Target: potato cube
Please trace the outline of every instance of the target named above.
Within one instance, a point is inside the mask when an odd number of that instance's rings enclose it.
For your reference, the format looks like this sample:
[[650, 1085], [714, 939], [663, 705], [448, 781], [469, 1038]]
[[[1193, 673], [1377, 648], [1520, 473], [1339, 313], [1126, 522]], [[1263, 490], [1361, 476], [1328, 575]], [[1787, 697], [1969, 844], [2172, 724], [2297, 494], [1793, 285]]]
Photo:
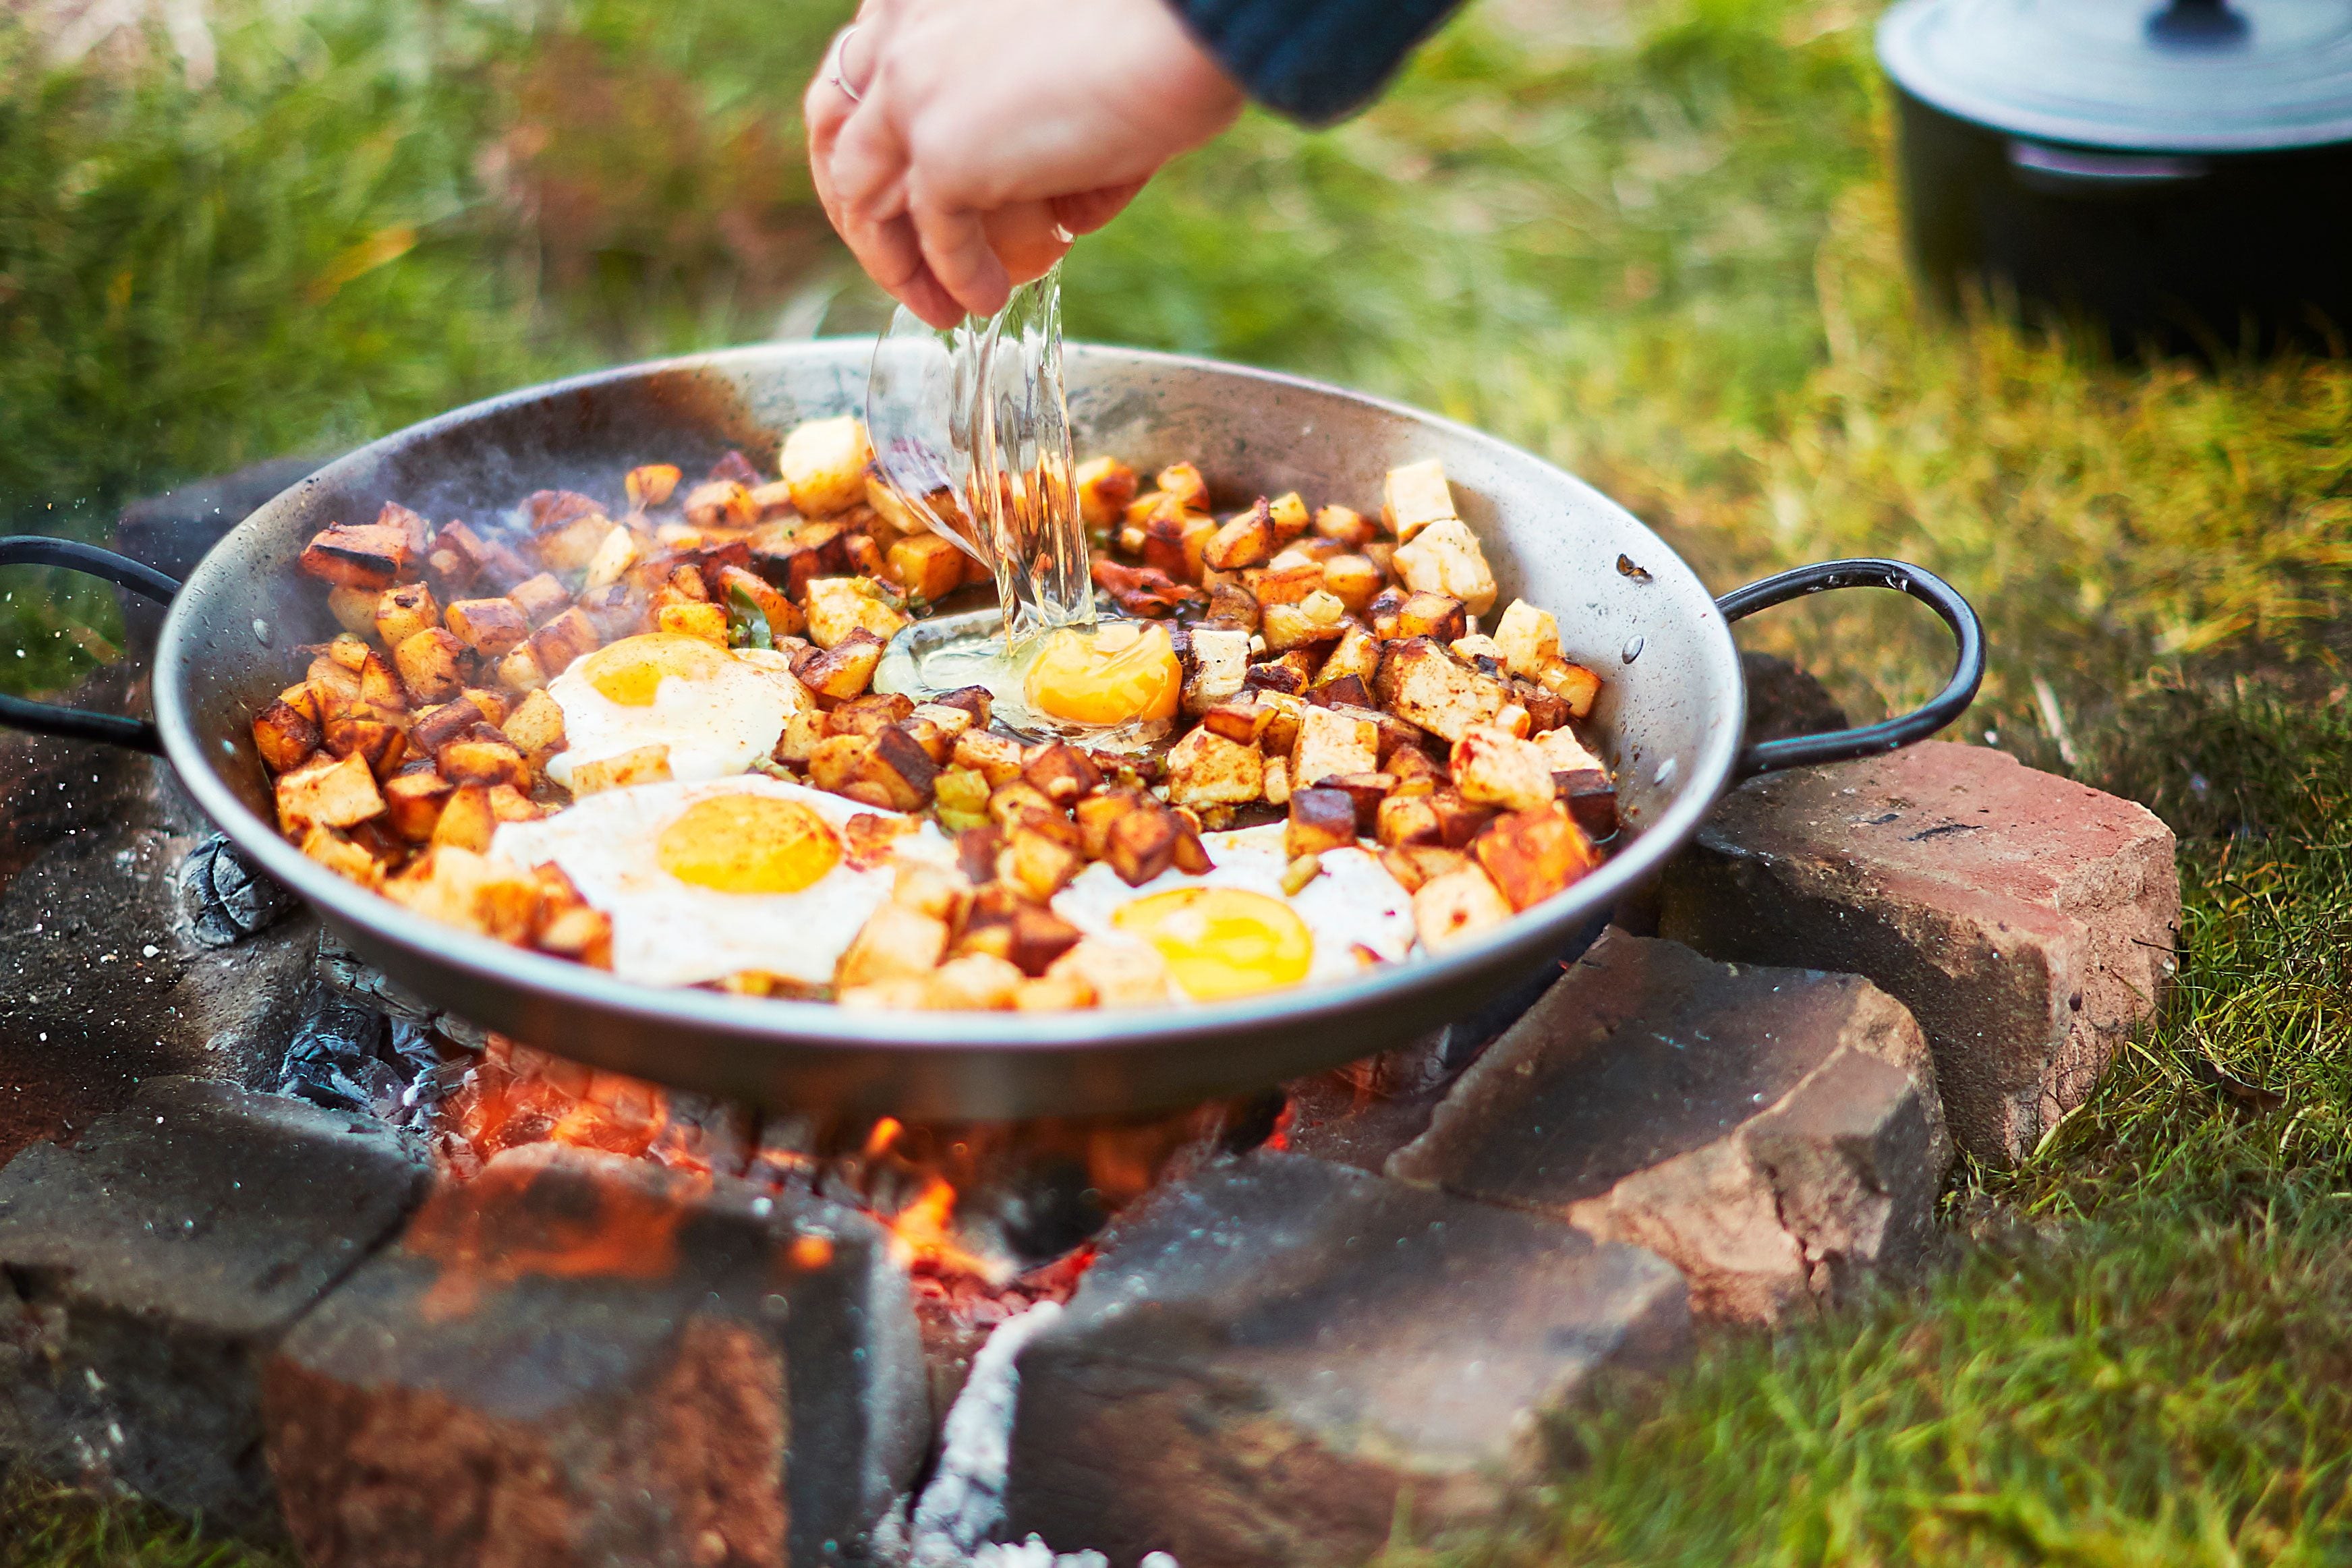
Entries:
[[873, 912], [840, 960], [834, 977], [836, 987], [845, 988], [902, 977], [925, 975], [937, 967], [945, 957], [950, 932], [946, 921], [897, 902], [886, 902]]
[[282, 698], [272, 703], [254, 720], [252, 731], [257, 753], [272, 774], [283, 774], [299, 767], [318, 750], [322, 739], [320, 727], [313, 717]]
[[321, 751], [302, 766], [277, 779], [276, 803], [281, 828], [291, 834], [313, 825], [347, 828], [374, 817], [383, 810], [383, 800], [365, 758], [356, 754], [338, 758]]
[[1291, 857], [1319, 854], [1326, 850], [1354, 845], [1358, 838], [1355, 802], [1347, 791], [1336, 789], [1303, 788], [1290, 792], [1285, 837], [1286, 853]]
[[562, 707], [542, 691], [533, 691], [505, 719], [501, 727], [508, 738], [533, 768], [542, 768], [547, 758], [565, 745], [564, 721]]
[[509, 598], [465, 600], [451, 603], [446, 613], [447, 630], [468, 647], [488, 658], [500, 658], [526, 642], [531, 630], [527, 616]]
[[526, 789], [530, 782], [530, 769], [516, 748], [501, 741], [462, 737], [442, 747], [436, 754], [436, 767], [443, 776], [457, 785], [478, 784], [487, 787], [504, 783]]
[[1358, 836], [1370, 836], [1376, 831], [1378, 810], [1396, 783], [1394, 777], [1384, 772], [1360, 772], [1328, 776], [1318, 782], [1317, 788], [1339, 790], [1349, 795], [1354, 803]]
[[986, 779], [973, 769], [956, 766], [944, 768], [934, 781], [934, 806], [941, 827], [949, 831], [957, 832], [988, 825], [987, 807], [990, 792]]
[[794, 674], [818, 696], [839, 699], [853, 697], [866, 690], [885, 650], [884, 641], [861, 625], [827, 650], [812, 653], [805, 662], [796, 658], [793, 666]]
[[310, 828], [300, 842], [301, 852], [344, 878], [366, 885], [375, 885], [382, 880], [383, 863], [367, 848], [336, 829], [321, 825]]
[[1469, 727], [1451, 749], [1450, 768], [1456, 786], [1466, 800], [1512, 811], [1532, 811], [1549, 806], [1555, 797], [1550, 762], [1541, 747], [1496, 726], [1482, 724]]
[[1538, 684], [1563, 702], [1572, 716], [1580, 719], [1589, 716], [1601, 685], [1600, 678], [1594, 672], [1562, 659], [1544, 667], [1536, 677]]
[[1459, 662], [1478, 668], [1488, 674], [1499, 674], [1505, 671], [1505, 658], [1501, 649], [1491, 637], [1482, 634], [1470, 634], [1454, 639], [1447, 644], [1448, 652]]
[[1339, 599], [1349, 613], [1362, 616], [1386, 584], [1381, 570], [1368, 558], [1355, 554], [1341, 554], [1323, 562], [1321, 589]]
[[805, 629], [805, 617], [785, 594], [757, 573], [738, 565], [721, 565], [716, 571], [717, 600], [732, 610], [738, 597], [756, 610], [766, 623], [772, 639], [801, 636]]
[[583, 591], [598, 589], [619, 580], [626, 570], [637, 561], [639, 551], [636, 537], [626, 527], [615, 526], [608, 532], [589, 561], [583, 583]]
[[919, 740], [923, 733], [912, 727], [926, 726], [939, 737], [941, 748], [934, 758], [943, 765], [950, 758], [955, 745], [975, 722], [969, 709], [935, 702], [917, 704], [906, 723]]
[[612, 962], [613, 926], [610, 915], [583, 904], [566, 906], [546, 914], [539, 924], [534, 943], [541, 950], [595, 967], [610, 969]]
[[1601, 859], [1565, 806], [1548, 802], [1539, 809], [1511, 812], [1490, 822], [1473, 841], [1471, 852], [1513, 910], [1523, 911], [1564, 889], [1597, 867]]
[[1011, 961], [983, 953], [971, 953], [949, 960], [923, 980], [923, 1006], [933, 1010], [1011, 1010], [1027, 977]]
[[1318, 618], [1302, 604], [1269, 604], [1263, 606], [1260, 631], [1266, 647], [1275, 653], [1335, 641], [1344, 633], [1345, 624], [1337, 612], [1337, 601], [1333, 599], [1334, 613], [1327, 618]]
[[548, 814], [521, 790], [509, 784], [499, 784], [489, 787], [488, 800], [493, 817], [499, 823], [539, 821]]
[[956, 766], [974, 770], [983, 776], [992, 789], [1021, 778], [1024, 765], [1024, 751], [1018, 741], [994, 732], [976, 729], [968, 731], [957, 740], [952, 758]]
[[1384, 706], [1393, 714], [1450, 741], [1458, 740], [1472, 726], [1489, 722], [1507, 705], [1508, 692], [1500, 681], [1464, 667], [1427, 638], [1413, 638], [1391, 646], [1386, 652], [1374, 687]]
[[419, 554], [417, 543], [404, 527], [379, 522], [362, 525], [333, 524], [314, 536], [299, 559], [299, 568], [307, 574], [340, 587], [383, 590], [412, 575]]
[[1221, 703], [1201, 715], [1202, 726], [1223, 737], [1244, 745], [1257, 746], [1276, 713], [1273, 706], [1245, 697], [1242, 700]]
[[1036, 747], [1024, 759], [1022, 777], [1059, 807], [1065, 807], [1101, 786], [1102, 773], [1084, 753], [1066, 742], [1055, 741]]
[[1350, 508], [1340, 506], [1327, 506], [1315, 512], [1312, 527], [1316, 536], [1336, 541], [1349, 550], [1360, 550], [1377, 538], [1377, 528], [1370, 520]]
[[1589, 751], [1570, 729], [1561, 727], [1538, 735], [1533, 742], [1554, 775], [1589, 770], [1606, 772], [1604, 764]]
[[1169, 752], [1166, 761], [1169, 799], [1178, 805], [1199, 806], [1249, 803], [1259, 799], [1263, 792], [1264, 759], [1258, 748], [1231, 741], [1205, 728], [1194, 728]]
[[330, 590], [328, 600], [330, 613], [343, 631], [357, 635], [366, 635], [374, 630], [374, 607], [382, 595], [381, 591], [371, 588], [337, 586]]
[[702, 601], [688, 601], [664, 605], [658, 613], [656, 624], [660, 632], [694, 637], [724, 648], [730, 643], [729, 620], [725, 610], [717, 604]]
[[1383, 869], [1408, 893], [1417, 892], [1426, 882], [1470, 865], [1470, 858], [1463, 852], [1432, 844], [1405, 844], [1384, 849], [1379, 857]]
[[1241, 693], [1249, 665], [1249, 633], [1243, 629], [1196, 625], [1191, 635], [1191, 672], [1184, 684], [1182, 700], [1184, 713], [1197, 716]]
[[851, 414], [804, 423], [789, 433], [778, 460], [781, 476], [789, 486], [794, 507], [807, 517], [824, 517], [842, 512], [865, 500], [866, 471], [875, 455], [863, 423]]
[[789, 716], [772, 754], [776, 761], [805, 768], [818, 746], [831, 734], [828, 725], [829, 716], [813, 707], [803, 707]]
[[1396, 781], [1391, 792], [1400, 794], [1428, 794], [1447, 782], [1444, 768], [1416, 745], [1400, 745], [1387, 751], [1381, 760], [1381, 770]]
[[913, 812], [931, 804], [940, 768], [909, 734], [892, 727], [872, 737], [870, 756], [864, 777], [884, 789], [894, 810]]
[[1279, 604], [1295, 604], [1324, 588], [1324, 564], [1309, 556], [1289, 560], [1280, 557], [1266, 568], [1244, 573], [1244, 585], [1261, 607], [1261, 618], [1265, 608]]
[[1560, 658], [1558, 622], [1550, 612], [1539, 610], [1521, 599], [1514, 599], [1496, 624], [1493, 636], [1505, 664], [1512, 674], [1534, 680], [1545, 667]]
[[817, 579], [808, 584], [805, 606], [808, 638], [822, 649], [835, 647], [852, 632], [862, 628], [886, 643], [909, 622], [909, 618], [879, 597], [871, 580], [854, 577]]
[[418, 706], [444, 702], [457, 695], [466, 685], [463, 643], [438, 626], [415, 632], [394, 649], [394, 661], [410, 705]]
[[1391, 847], [1440, 843], [1444, 828], [1430, 793], [1391, 793], [1383, 799], [1376, 813], [1375, 837], [1381, 845]]
[[1416, 932], [1424, 951], [1441, 956], [1467, 944], [1480, 933], [1506, 922], [1513, 913], [1509, 904], [1483, 870], [1475, 864], [1427, 880], [1412, 896]]
[[422, 843], [431, 839], [455, 786], [435, 773], [422, 771], [394, 775], [381, 785], [386, 808], [385, 820], [392, 831], [409, 841]]
[[399, 766], [406, 748], [406, 737], [399, 727], [383, 720], [345, 717], [330, 721], [322, 729], [322, 740], [326, 750], [338, 757], [362, 757], [379, 781], [388, 776]]
[[1382, 652], [1380, 641], [1362, 626], [1350, 623], [1325, 658], [1313, 684], [1317, 688], [1327, 687], [1353, 675], [1365, 685], [1365, 695], [1356, 700], [1369, 705], [1370, 685], [1377, 678]]
[[1227, 571], [1262, 565], [1276, 553], [1277, 540], [1267, 501], [1261, 497], [1249, 511], [1244, 512], [1220, 527], [1203, 544], [1202, 558], [1203, 566]]
[[738, 478], [715, 477], [695, 486], [686, 497], [680, 507], [688, 525], [697, 529], [721, 529], [748, 528], [759, 520], [763, 507], [750, 486]]
[[841, 702], [825, 719], [827, 734], [873, 736], [910, 717], [915, 708], [912, 699], [902, 694], [867, 694]]
[[845, 793], [849, 785], [862, 780], [873, 744], [871, 737], [856, 735], [829, 735], [814, 747], [807, 761], [811, 782], [815, 788], [835, 793]]
[[672, 464], [642, 465], [630, 470], [625, 477], [625, 491], [631, 508], [638, 511], [662, 506], [670, 498], [682, 476], [680, 469]]
[[1402, 543], [1409, 543], [1432, 524], [1459, 517], [1440, 459], [1432, 458], [1390, 470], [1383, 482], [1382, 521], [1390, 532]]
[[1330, 708], [1309, 706], [1300, 712], [1297, 735], [1289, 758], [1288, 774], [1294, 802], [1299, 793], [1330, 777], [1378, 771], [1378, 724]]
[[1178, 997], [1171, 973], [1157, 950], [1146, 945], [1090, 938], [1081, 940], [1049, 967], [1046, 978], [1077, 980], [1092, 991], [1100, 1007], [1150, 1007], [1163, 1004]]
[[541, 883], [528, 872], [502, 858], [493, 858], [457, 842], [438, 842], [404, 874], [383, 884], [386, 895], [433, 919], [515, 945], [528, 941], [536, 925], [543, 895]]
[[1149, 798], [1134, 789], [1116, 787], [1101, 790], [1076, 801], [1072, 815], [1079, 832], [1081, 852], [1090, 861], [1101, 860], [1107, 852], [1110, 829], [1121, 816], [1140, 809]]
[[592, 761], [578, 763], [571, 768], [571, 789], [575, 797], [583, 797], [612, 789], [671, 779], [667, 744], [655, 743]]
[[566, 577], [583, 574], [603, 547], [614, 525], [600, 512], [583, 516], [537, 538], [534, 547], [540, 562], [548, 570]]
[[961, 549], [947, 538], [927, 530], [909, 534], [887, 548], [885, 570], [910, 598], [926, 602], [936, 602], [961, 586], [966, 558]]
[[1448, 517], [1426, 525], [1411, 542], [1398, 547], [1392, 561], [1400, 580], [1417, 591], [1440, 593], [1462, 600], [1472, 614], [1483, 614], [1492, 608], [1497, 592], [1496, 581], [1477, 540], [1464, 522]]
[[1279, 756], [1266, 758], [1263, 788], [1265, 803], [1278, 807], [1286, 805], [1291, 793], [1291, 787], [1287, 758]]
[[1073, 477], [1084, 522], [1095, 528], [1107, 528], [1118, 523], [1126, 507], [1135, 498], [1139, 482], [1134, 469], [1114, 457], [1096, 457], [1079, 465]]
[[541, 627], [572, 606], [572, 597], [561, 581], [551, 574], [541, 573], [517, 585], [506, 594], [507, 601], [522, 612], [531, 629]]
[[1026, 1012], [1049, 1012], [1084, 1009], [1094, 1006], [1096, 998], [1092, 987], [1076, 975], [1036, 977], [1024, 982], [1016, 994], [1013, 1006], [1016, 1010]]

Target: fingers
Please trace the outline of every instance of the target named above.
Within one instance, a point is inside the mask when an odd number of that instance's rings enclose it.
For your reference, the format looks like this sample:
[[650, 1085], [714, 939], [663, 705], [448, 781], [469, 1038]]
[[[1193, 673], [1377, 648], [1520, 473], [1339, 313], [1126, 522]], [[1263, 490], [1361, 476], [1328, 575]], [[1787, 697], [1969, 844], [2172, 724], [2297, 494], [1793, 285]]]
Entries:
[[1140, 179], [1053, 199], [1051, 205], [1055, 219], [1073, 235], [1086, 235], [1100, 229], [1128, 206], [1147, 181]]
[[919, 187], [910, 189], [908, 206], [920, 244], [922, 258], [937, 281], [963, 309], [986, 317], [1003, 308], [1013, 286], [1004, 264], [992, 246], [982, 214], [976, 210], [926, 199]]

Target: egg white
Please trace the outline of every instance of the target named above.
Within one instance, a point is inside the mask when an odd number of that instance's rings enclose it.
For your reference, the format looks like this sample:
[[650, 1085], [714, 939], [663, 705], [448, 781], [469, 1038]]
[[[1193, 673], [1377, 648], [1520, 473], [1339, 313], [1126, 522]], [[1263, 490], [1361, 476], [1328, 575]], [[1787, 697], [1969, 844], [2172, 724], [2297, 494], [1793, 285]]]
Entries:
[[566, 747], [547, 761], [546, 772], [554, 782], [570, 789], [573, 768], [656, 743], [667, 746], [672, 779], [689, 783], [740, 775], [773, 750], [788, 718], [812, 701], [780, 653], [739, 648], [720, 674], [706, 680], [663, 676], [648, 706], [616, 704], [595, 688], [577, 661], [545, 687], [564, 716]]
[[[757, 773], [724, 779], [656, 783], [599, 792], [542, 821], [502, 824], [489, 852], [532, 868], [551, 862], [568, 874], [588, 903], [613, 920], [613, 973], [656, 987], [693, 985], [746, 970], [763, 971], [811, 985], [830, 984], [839, 958], [876, 908], [889, 896], [898, 863], [909, 860], [952, 866], [955, 846], [935, 825]], [[667, 825], [701, 800], [733, 793], [761, 794], [803, 804], [840, 833], [852, 816], [867, 815], [913, 826], [890, 842], [888, 861], [862, 871], [844, 861], [814, 884], [793, 894], [729, 894], [680, 882], [659, 864], [658, 840]]]
[[1104, 862], [1087, 865], [1052, 902], [1053, 911], [1090, 937], [1147, 946], [1142, 938], [1116, 926], [1118, 908], [1158, 894], [1186, 887], [1228, 887], [1259, 894], [1289, 906], [1310, 934], [1312, 951], [1306, 983], [1351, 977], [1373, 962], [1357, 950], [1359, 945], [1384, 963], [1408, 957], [1416, 941], [1411, 895], [1381, 864], [1377, 853], [1359, 847], [1328, 851], [1321, 856], [1322, 873], [1294, 895], [1284, 893], [1280, 880], [1286, 862], [1284, 823], [1203, 835], [1213, 868], [1197, 877], [1172, 869], [1138, 887], [1130, 887]]

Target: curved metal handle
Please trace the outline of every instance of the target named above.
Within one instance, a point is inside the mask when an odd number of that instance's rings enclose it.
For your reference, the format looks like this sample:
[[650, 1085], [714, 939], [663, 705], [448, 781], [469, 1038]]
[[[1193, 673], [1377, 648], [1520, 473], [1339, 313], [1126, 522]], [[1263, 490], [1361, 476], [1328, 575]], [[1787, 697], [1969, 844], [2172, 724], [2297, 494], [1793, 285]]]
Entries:
[[[37, 536], [0, 537], [0, 565], [40, 565], [58, 567], [103, 579], [158, 602], [168, 604], [180, 590], [179, 582], [140, 561], [94, 546], [70, 540]], [[35, 733], [110, 744], [159, 756], [163, 753], [159, 733], [151, 720], [93, 713], [0, 695], [0, 726]]]
[[1761, 610], [1823, 591], [1858, 587], [1882, 588], [1906, 593], [1931, 606], [1954, 633], [1958, 647], [1952, 677], [1937, 695], [1913, 712], [1856, 728], [1751, 744], [1742, 750], [1734, 767], [1738, 779], [1787, 768], [1883, 754], [1927, 738], [1958, 718], [1974, 700], [1984, 675], [1985, 652], [1981, 622], [1967, 601], [1943, 580], [1914, 565], [1885, 559], [1859, 559], [1800, 567], [1734, 591], [1716, 601], [1726, 620], [1732, 622]]

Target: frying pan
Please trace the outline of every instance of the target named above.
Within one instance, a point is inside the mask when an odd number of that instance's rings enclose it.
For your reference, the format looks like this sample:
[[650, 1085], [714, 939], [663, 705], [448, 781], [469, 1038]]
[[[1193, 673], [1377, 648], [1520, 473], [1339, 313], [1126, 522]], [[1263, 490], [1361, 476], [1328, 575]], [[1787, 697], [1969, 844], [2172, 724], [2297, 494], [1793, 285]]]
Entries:
[[[1126, 349], [1072, 345], [1066, 359], [1078, 450], [1117, 453], [1143, 471], [1185, 457], [1198, 461], [1222, 503], [1288, 491], [1360, 504], [1400, 463], [1439, 457], [1501, 587], [1558, 614], [1565, 653], [1604, 676], [1590, 729], [1617, 774], [1626, 836], [1612, 860], [1572, 888], [1446, 957], [1383, 967], [1355, 980], [1197, 1007], [1057, 1014], [876, 1013], [700, 990], [653, 988], [435, 924], [323, 869], [281, 838], [249, 722], [303, 665], [296, 646], [335, 635], [322, 589], [296, 568], [306, 541], [330, 522], [367, 520], [394, 498], [436, 518], [490, 517], [542, 486], [606, 494], [631, 465], [671, 461], [695, 473], [732, 447], [772, 464], [782, 434], [802, 420], [861, 409], [870, 342], [833, 340], [754, 348], [604, 372], [499, 397], [380, 439], [324, 467], [257, 510], [198, 563], [184, 583], [92, 547], [39, 538], [0, 539], [0, 561], [71, 565], [169, 605], [154, 660], [152, 723], [0, 698], [0, 724], [140, 747], [167, 757], [203, 810], [255, 862], [311, 904], [337, 936], [394, 978], [459, 1016], [593, 1065], [765, 1104], [950, 1120], [1115, 1113], [1202, 1102], [1365, 1057], [1472, 1014], [1582, 947], [1618, 901], [1682, 846], [1727, 787], [1745, 775], [1883, 752], [1932, 735], [1964, 711], [1982, 677], [1982, 631], [1968, 603], [1930, 573], [1895, 561], [1843, 561], [1797, 570], [1713, 601], [1688, 566], [1635, 517], [1569, 474], [1476, 431], [1397, 404], [1277, 373]], [[1927, 601], [1954, 632], [1958, 653], [1949, 685], [1917, 711], [1861, 728], [1742, 747], [1746, 694], [1727, 622], [1814, 591], [1856, 586], [1897, 590]]]

